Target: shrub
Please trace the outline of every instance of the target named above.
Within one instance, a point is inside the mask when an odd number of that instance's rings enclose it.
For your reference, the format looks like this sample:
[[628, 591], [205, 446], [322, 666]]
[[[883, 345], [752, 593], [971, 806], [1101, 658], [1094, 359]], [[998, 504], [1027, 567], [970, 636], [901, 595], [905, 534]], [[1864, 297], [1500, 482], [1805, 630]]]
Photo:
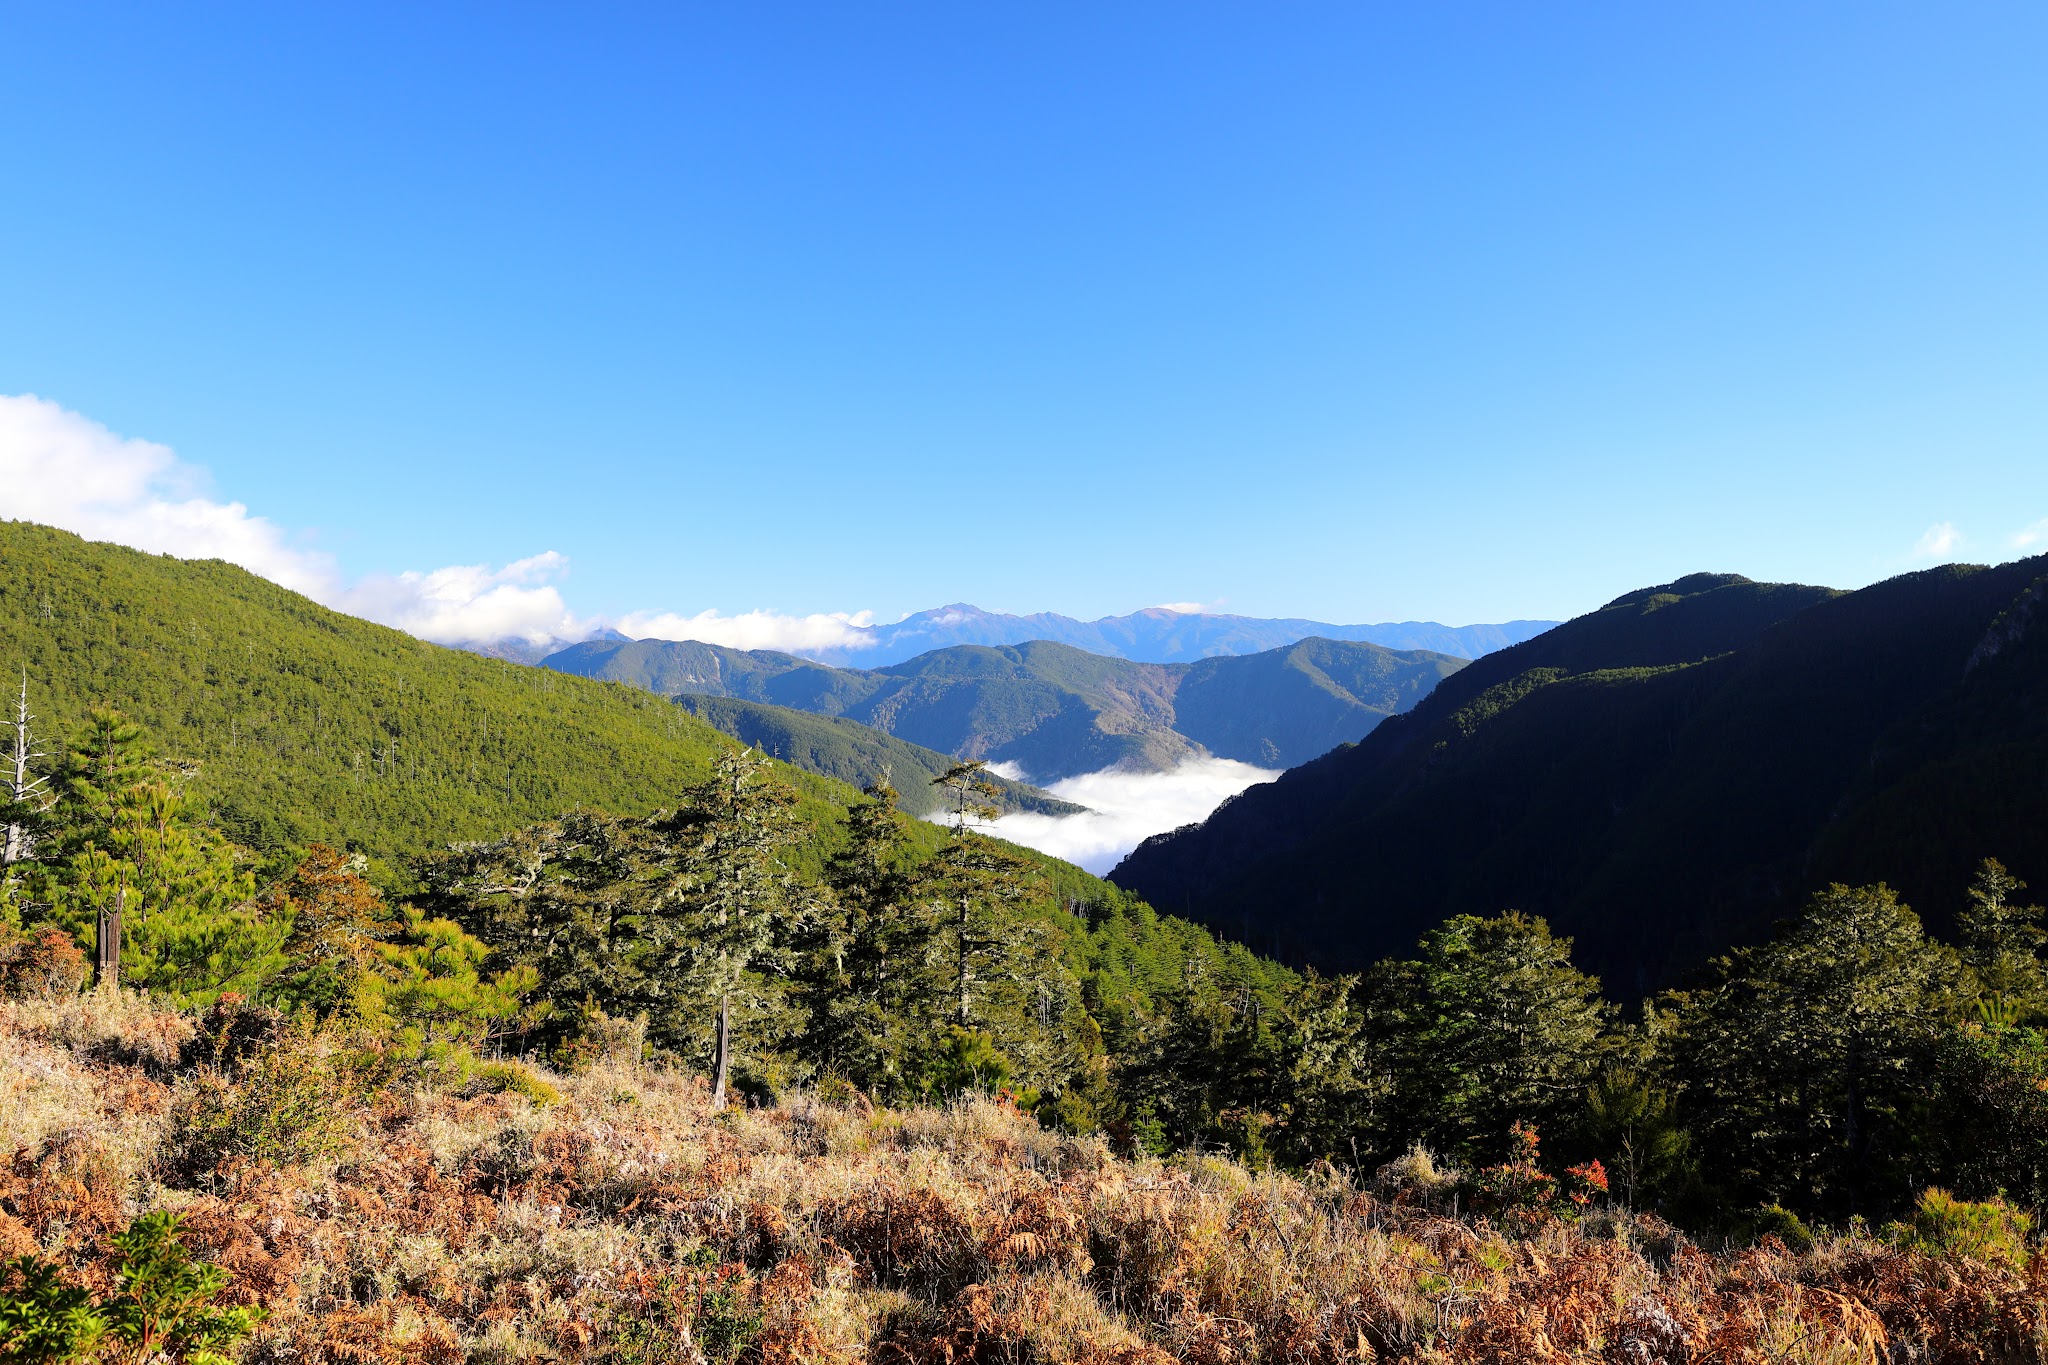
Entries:
[[90, 1295], [85, 1289], [64, 1283], [56, 1265], [23, 1255], [7, 1263], [0, 1273], [0, 1365], [66, 1365], [85, 1360], [107, 1329], [104, 1319], [96, 1312]]
[[561, 1093], [530, 1066], [516, 1061], [489, 1061], [478, 1063], [473, 1071], [470, 1088], [481, 1093], [511, 1093], [521, 1095], [538, 1106], [550, 1106], [561, 1102]]
[[1005, 1087], [1011, 1078], [1011, 1065], [988, 1032], [949, 1025], [943, 1045], [923, 1066], [921, 1089], [928, 1098], [948, 1098], [970, 1091], [995, 1092]]
[[65, 1284], [57, 1267], [27, 1255], [9, 1263], [0, 1279], [0, 1365], [67, 1365], [94, 1359], [168, 1365], [230, 1365], [222, 1350], [240, 1342], [266, 1317], [265, 1310], [255, 1307], [216, 1307], [214, 1301], [227, 1284], [229, 1272], [218, 1266], [195, 1261], [177, 1237], [177, 1218], [168, 1212], [144, 1213], [110, 1241], [117, 1293], [97, 1303], [85, 1288]]
[[219, 1266], [196, 1262], [178, 1240], [176, 1215], [158, 1212], [142, 1215], [112, 1241], [120, 1293], [100, 1306], [111, 1338], [134, 1349], [132, 1360], [152, 1362], [164, 1359], [189, 1365], [229, 1365], [228, 1357], [215, 1348], [231, 1347], [249, 1334], [267, 1314], [258, 1307], [217, 1308], [213, 1301], [227, 1283], [228, 1273]]
[[1378, 1168], [1374, 1176], [1373, 1188], [1380, 1198], [1397, 1205], [1414, 1204], [1429, 1207], [1448, 1199], [1449, 1194], [1460, 1186], [1464, 1174], [1456, 1168], [1440, 1166], [1433, 1153], [1418, 1141], [1404, 1155]]
[[1791, 1251], [1804, 1252], [1816, 1245], [1817, 1238], [1808, 1226], [1793, 1212], [1777, 1204], [1763, 1205], [1741, 1221], [1738, 1231], [1744, 1239], [1759, 1242], [1767, 1238], [1775, 1238]]
[[77, 996], [91, 975], [88, 959], [70, 935], [52, 926], [25, 933], [0, 929], [0, 997], [19, 999], [60, 1000]]
[[2019, 1270], [2027, 1262], [2027, 1241], [2033, 1225], [2029, 1216], [2007, 1205], [2002, 1198], [1980, 1203], [1958, 1200], [1941, 1188], [1929, 1188], [1920, 1195], [1911, 1218], [1886, 1227], [1888, 1241], [1938, 1257], [1966, 1256], [1989, 1264], [2004, 1264]]
[[345, 1151], [352, 1128], [348, 1071], [331, 1063], [320, 1040], [297, 1034], [245, 1060], [234, 1078], [216, 1068], [204, 1068], [187, 1083], [174, 1107], [164, 1158], [170, 1176], [201, 1181], [235, 1158], [289, 1166]]

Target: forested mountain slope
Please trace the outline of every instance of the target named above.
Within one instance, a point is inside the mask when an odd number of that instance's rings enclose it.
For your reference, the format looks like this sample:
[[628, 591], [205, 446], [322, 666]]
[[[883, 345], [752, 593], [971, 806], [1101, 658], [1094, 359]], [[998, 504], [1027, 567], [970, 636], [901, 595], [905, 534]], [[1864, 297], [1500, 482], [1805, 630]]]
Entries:
[[906, 662], [875, 670], [840, 669], [769, 651], [742, 651], [705, 643], [650, 641], [586, 643], [550, 657], [548, 668], [633, 684], [667, 695], [695, 694], [736, 698], [853, 720], [942, 753], [1018, 764], [1037, 782], [1113, 767], [1164, 768], [1200, 751], [1274, 768], [1297, 764], [1365, 734], [1387, 716], [1411, 707], [1464, 661], [1423, 651], [1397, 652], [1366, 643], [1308, 640], [1262, 654], [1212, 658], [1189, 664], [1138, 664], [1043, 641], [1002, 648], [967, 646], [933, 651]]
[[[271, 856], [316, 840], [398, 862], [465, 840], [489, 840], [583, 807], [632, 816], [674, 803], [688, 784], [702, 780], [733, 741], [685, 710], [639, 688], [552, 673], [450, 649], [334, 612], [233, 565], [147, 554], [30, 523], [0, 521], [0, 672], [15, 685], [25, 671], [50, 772], [90, 706], [110, 703], [146, 726], [159, 754], [197, 769], [192, 785], [223, 832], [254, 854]], [[1030, 849], [1012, 850], [1035, 874], [1031, 913], [1054, 918], [1065, 935], [1120, 959], [1097, 970], [1176, 981], [1183, 951], [1237, 963], [1249, 977], [1281, 979], [1286, 973], [1185, 924], [1155, 919], [1147, 908], [1079, 868]], [[843, 782], [797, 770], [787, 773], [817, 834], [790, 861], [812, 873], [842, 838], [847, 805], [859, 795]], [[911, 820], [904, 837], [927, 854], [944, 839], [939, 826]], [[897, 781], [922, 787], [923, 775], [904, 771]]]
[[[673, 699], [684, 709], [730, 736], [792, 766], [857, 787], [885, 780], [899, 791], [899, 808], [911, 816], [926, 817], [945, 809], [943, 794], [931, 784], [956, 762], [951, 756], [902, 740], [850, 720], [735, 698], [682, 694]], [[993, 803], [1003, 811], [1061, 815], [1077, 814], [1086, 808], [1051, 796], [1037, 788], [987, 773], [983, 776], [996, 793]]]
[[73, 732], [90, 705], [113, 704], [148, 726], [164, 753], [199, 763], [199, 784], [219, 822], [242, 844], [268, 850], [317, 839], [382, 855], [410, 854], [454, 839], [492, 836], [515, 825], [587, 804], [625, 811], [654, 808], [704, 773], [730, 742], [705, 723], [639, 690], [536, 670], [425, 643], [398, 631], [339, 614], [233, 565], [147, 554], [28, 523], [0, 522], [0, 678], [11, 696], [24, 670], [41, 732], [57, 741]]
[[1938, 925], [1976, 859], [1999, 856], [2036, 883], [2048, 878], [2048, 643], [2039, 584], [2048, 562], [2039, 558], [1989, 569], [1947, 566], [1846, 593], [1703, 574], [1637, 593], [1470, 667], [1366, 739], [1227, 803], [1204, 824], [1146, 841], [1112, 876], [1157, 904], [1327, 963], [1357, 964], [1403, 948], [1445, 915], [1516, 908], [1547, 916], [1619, 995], [1656, 988], [1737, 939], [1753, 937], [1801, 896], [1826, 881], [1890, 879]]

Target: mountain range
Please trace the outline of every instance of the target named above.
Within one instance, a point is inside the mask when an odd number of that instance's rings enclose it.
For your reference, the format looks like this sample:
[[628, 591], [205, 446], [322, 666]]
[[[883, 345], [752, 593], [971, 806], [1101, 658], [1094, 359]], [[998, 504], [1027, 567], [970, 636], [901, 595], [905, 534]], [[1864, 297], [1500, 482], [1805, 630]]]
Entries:
[[[1290, 767], [1365, 735], [1385, 718], [1411, 707], [1466, 661], [1429, 651], [1398, 651], [1368, 643], [1309, 639], [1257, 654], [1220, 656], [1189, 663], [1139, 663], [1044, 640], [1004, 647], [954, 646], [876, 669], [839, 668], [771, 651], [747, 651], [695, 642], [593, 641], [571, 647], [545, 660], [548, 669], [629, 684], [668, 696], [728, 698], [852, 721], [945, 754], [1015, 765], [1040, 783], [1105, 769], [1166, 770], [1191, 757], [1212, 755], [1270, 768]], [[693, 709], [715, 723], [736, 724], [743, 712], [693, 703]]]
[[927, 651], [958, 645], [1010, 646], [1042, 641], [1066, 645], [1089, 653], [1145, 663], [1171, 663], [1272, 651], [1310, 638], [1375, 644], [1398, 651], [1424, 651], [1471, 659], [1529, 638], [1557, 623], [1546, 621], [1525, 621], [1452, 627], [1426, 621], [1351, 626], [1301, 619], [1267, 619], [1157, 607], [1087, 622], [1054, 613], [1019, 615], [990, 612], [962, 602], [910, 615], [901, 621], [863, 628], [859, 643], [814, 654], [823, 661], [870, 669], [901, 662]]
[[1976, 859], [1995, 855], [2039, 885], [2048, 872], [2048, 557], [1990, 568], [1954, 566], [1903, 576], [1851, 593], [1706, 573], [1638, 592], [1469, 666], [1363, 740], [1243, 793], [1199, 824], [1147, 840], [1116, 868], [1113, 879], [1157, 904], [1327, 966], [1352, 967], [1404, 949], [1447, 915], [1519, 909], [1548, 917], [1620, 996], [1668, 985], [1709, 955], [1762, 933], [1809, 892], [1831, 881], [1891, 881], [1938, 926], [1952, 914]]
[[[1302, 619], [1256, 618], [1155, 607], [1126, 615], [1084, 621], [1053, 613], [1015, 615], [985, 611], [969, 604], [959, 603], [913, 614], [897, 622], [849, 629], [847, 643], [812, 648], [803, 657], [847, 667], [874, 668], [900, 663], [931, 650], [967, 644], [998, 647], [1044, 641], [1065, 644], [1090, 653], [1140, 662], [1165, 663], [1268, 651], [1311, 638], [1372, 643], [1400, 651], [1424, 650], [1470, 660], [1529, 638], [1557, 623], [1527, 620], [1454, 627], [1419, 621], [1350, 626]], [[533, 665], [577, 642], [565, 639], [535, 643], [518, 637], [464, 646], [472, 652]], [[609, 628], [586, 638], [589, 642], [621, 642], [631, 638]]]

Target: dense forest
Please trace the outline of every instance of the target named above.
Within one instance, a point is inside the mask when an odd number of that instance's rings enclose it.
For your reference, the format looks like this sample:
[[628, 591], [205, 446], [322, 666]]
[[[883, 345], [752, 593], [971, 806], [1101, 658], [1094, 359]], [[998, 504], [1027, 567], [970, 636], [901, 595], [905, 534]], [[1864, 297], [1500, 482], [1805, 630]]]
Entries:
[[1201, 826], [1158, 837], [1135, 850], [1111, 877], [1161, 908], [1200, 919], [1297, 960], [1351, 970], [1402, 948], [1444, 917], [1519, 908], [1574, 936], [1585, 963], [1621, 998], [1638, 999], [1675, 984], [1736, 942], [1760, 942], [1811, 893], [1832, 883], [1889, 882], [1944, 932], [1956, 921], [1974, 865], [1995, 856], [2035, 883], [2048, 879], [2048, 651], [2042, 557], [1989, 568], [1947, 565], [1847, 593], [1706, 574], [1629, 594], [1532, 640], [1478, 660], [1362, 741], [1240, 795]]
[[[1753, 942], [1719, 951], [1693, 979], [1623, 1009], [1545, 919], [1503, 907], [1441, 918], [1354, 973], [1292, 971], [1070, 867], [981, 834], [999, 795], [971, 761], [928, 782], [951, 822], [911, 820], [884, 784], [858, 793], [738, 747], [641, 693], [557, 678], [653, 755], [622, 762], [605, 800], [563, 799], [551, 810], [433, 794], [470, 719], [526, 716], [529, 736], [576, 733], [559, 712], [484, 687], [506, 665], [411, 655], [378, 634], [292, 655], [305, 679], [389, 645], [417, 691], [380, 693], [366, 672], [335, 716], [375, 723], [380, 696], [421, 735], [420, 791], [350, 804], [351, 768], [280, 720], [325, 689], [229, 669], [243, 642], [168, 586], [215, 571], [57, 538], [71, 582], [119, 569], [167, 594], [154, 609], [50, 615], [15, 695], [0, 893], [0, 1081], [11, 1095], [0, 1175], [0, 1360], [136, 1359], [149, 1338], [174, 1360], [595, 1360], [1602, 1359], [1640, 1338], [1636, 1359], [1843, 1359], [2038, 1360], [2048, 1348], [2048, 1267], [2035, 1227], [2048, 1193], [2048, 929], [2023, 880], [1989, 858], [1962, 867], [1937, 935], [1881, 881], [1823, 884]], [[223, 573], [218, 612], [340, 631], [316, 612]], [[164, 640], [169, 601], [190, 606], [188, 648], [104, 654], [79, 624], [111, 616], [141, 640]], [[1777, 589], [1710, 599], [1705, 617], [1734, 640]], [[113, 916], [120, 917], [118, 984], [92, 969]], [[228, 714], [230, 747], [185, 750]]]
[[[788, 707], [700, 694], [678, 694], [674, 703], [728, 736], [803, 771], [829, 777], [857, 788], [885, 782], [898, 785], [901, 808], [912, 816], [925, 817], [941, 810], [944, 804], [930, 783], [953, 766], [955, 758], [843, 718], [818, 715]], [[1033, 786], [986, 773], [1000, 810], [1060, 815], [1079, 813], [1084, 807], [1055, 798]]]

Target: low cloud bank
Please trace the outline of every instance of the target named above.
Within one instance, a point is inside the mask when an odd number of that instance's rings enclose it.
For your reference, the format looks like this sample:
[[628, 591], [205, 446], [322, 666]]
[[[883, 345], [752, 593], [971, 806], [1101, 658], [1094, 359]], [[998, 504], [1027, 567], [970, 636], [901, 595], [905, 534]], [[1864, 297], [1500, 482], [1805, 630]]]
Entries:
[[865, 630], [873, 621], [872, 612], [817, 614], [794, 616], [759, 610], [729, 616], [710, 610], [694, 614], [633, 612], [614, 623], [616, 629], [637, 639], [690, 640], [748, 650], [762, 649], [802, 654], [813, 651], [856, 646], [865, 642]]
[[[1045, 791], [1090, 809], [1070, 817], [1015, 812], [986, 827], [997, 836], [1070, 861], [1099, 876], [1107, 872], [1144, 838], [1205, 818], [1224, 801], [1250, 786], [1275, 779], [1280, 773], [1226, 758], [1192, 759], [1167, 772], [1147, 773], [1108, 769], [1048, 784]], [[1028, 780], [1014, 765], [994, 765], [1005, 776]]]

